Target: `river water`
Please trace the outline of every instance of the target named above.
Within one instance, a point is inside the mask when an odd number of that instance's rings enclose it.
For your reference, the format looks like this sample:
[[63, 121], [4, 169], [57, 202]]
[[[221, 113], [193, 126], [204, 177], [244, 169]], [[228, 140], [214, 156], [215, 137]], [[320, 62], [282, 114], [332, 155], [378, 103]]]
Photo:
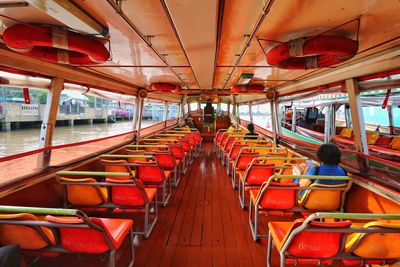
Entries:
[[[133, 121], [121, 121], [123, 122], [109, 123], [103, 123], [68, 126], [56, 126], [55, 133], [53, 139], [53, 145], [59, 145], [89, 140], [97, 139], [103, 137], [115, 135], [131, 131], [133, 127]], [[16, 154], [37, 149], [39, 148], [40, 130], [39, 128], [35, 128], [31, 129], [23, 129], [8, 131], [0, 131], [0, 157]], [[142, 121], [142, 128], [158, 122]]]

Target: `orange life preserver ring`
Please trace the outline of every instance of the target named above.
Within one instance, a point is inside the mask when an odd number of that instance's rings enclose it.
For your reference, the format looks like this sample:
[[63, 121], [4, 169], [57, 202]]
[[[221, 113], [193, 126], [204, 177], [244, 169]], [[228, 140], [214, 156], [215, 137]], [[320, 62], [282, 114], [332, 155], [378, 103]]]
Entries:
[[99, 64], [107, 61], [110, 56], [109, 52], [100, 40], [96, 38], [87, 37], [58, 26], [49, 26], [30, 24], [16, 24], [6, 29], [3, 34], [4, 41], [7, 47], [21, 54], [42, 59], [47, 61], [60, 63], [64, 64], [81, 65]]
[[232, 87], [231, 89], [232, 93], [238, 94], [242, 93], [246, 94], [250, 94], [263, 93], [264, 89], [265, 89], [263, 85], [249, 84], [245, 84], [247, 85], [237, 85]]
[[182, 89], [182, 87], [178, 85], [167, 83], [154, 83], [150, 85], [149, 89], [153, 91], [167, 92], [174, 93], [180, 92]]
[[269, 65], [285, 69], [310, 69], [326, 67], [340, 63], [351, 58], [357, 53], [358, 47], [358, 42], [348, 38], [339, 36], [321, 35], [322, 36], [309, 37], [305, 37], [291, 40], [280, 44], [271, 49], [267, 54], [266, 58]]

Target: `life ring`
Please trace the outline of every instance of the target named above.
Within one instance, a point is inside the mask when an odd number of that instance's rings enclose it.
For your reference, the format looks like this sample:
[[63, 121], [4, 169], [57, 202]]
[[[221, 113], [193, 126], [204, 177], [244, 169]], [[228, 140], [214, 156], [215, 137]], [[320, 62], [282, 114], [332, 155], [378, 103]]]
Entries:
[[30, 24], [16, 24], [6, 29], [3, 34], [4, 41], [7, 47], [21, 54], [41, 59], [52, 62], [75, 65], [86, 65], [99, 64], [108, 60], [110, 56], [109, 51], [105, 48], [103, 44], [99, 39], [87, 37], [75, 32], [56, 26], [49, 26]]
[[267, 54], [266, 58], [269, 65], [285, 69], [312, 69], [326, 67], [334, 65], [350, 59], [357, 53], [358, 47], [358, 42], [348, 38], [339, 36], [326, 35], [322, 36], [308, 37], [304, 37], [292, 40], [280, 44], [271, 49]]
[[182, 87], [178, 85], [167, 83], [154, 83], [150, 85], [149, 89], [153, 91], [157, 91], [171, 93], [177, 93], [181, 91], [182, 89]]
[[265, 89], [263, 85], [249, 84], [245, 85], [238, 85], [234, 86], [231, 88], [231, 92], [237, 94], [243, 93], [244, 94], [254, 94], [263, 93], [264, 89]]

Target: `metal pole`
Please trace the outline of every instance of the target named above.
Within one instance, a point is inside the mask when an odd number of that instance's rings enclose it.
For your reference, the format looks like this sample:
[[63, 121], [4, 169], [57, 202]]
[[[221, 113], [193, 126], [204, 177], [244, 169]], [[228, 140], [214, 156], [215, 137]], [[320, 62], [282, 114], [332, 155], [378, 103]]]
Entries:
[[292, 121], [291, 130], [292, 132], [296, 132], [296, 116], [297, 118], [296, 113], [296, 107], [293, 106], [292, 109]]
[[139, 113], [140, 99], [139, 95], [135, 100], [135, 111], [133, 125], [133, 130], [137, 130], [138, 126], [138, 122], [141, 118], [138, 117]]
[[329, 142], [330, 138], [330, 134], [331, 118], [331, 114], [330, 114], [332, 111], [331, 105], [327, 106], [326, 107], [325, 119], [324, 126], [324, 142], [327, 143]]
[[249, 110], [250, 122], [253, 123], [252, 107], [252, 104], [253, 103], [249, 102]]
[[141, 131], [142, 116], [144, 101], [144, 99], [139, 97], [139, 110], [137, 118], [138, 122], [137, 127], [137, 143], [140, 137]]
[[276, 119], [276, 115], [274, 111], [275, 110], [274, 106], [275, 102], [271, 100], [270, 105], [271, 120], [272, 124], [273, 138], [274, 145], [277, 145], [277, 137], [278, 133], [277, 132]]
[[168, 127], [167, 126], [168, 110], [168, 102], [166, 101], [164, 101], [164, 110], [163, 114], [164, 128]]
[[275, 121], [277, 129], [278, 136], [280, 134], [282, 134], [282, 130], [280, 121], [279, 116], [279, 102], [277, 98], [274, 101], [274, 108], [275, 116], [276, 120]]
[[[60, 78], [53, 78], [51, 81], [49, 92], [47, 96], [47, 100], [44, 112], [44, 115], [41, 128], [40, 137], [40, 148], [50, 147], [52, 144], [52, 140], [55, 127], [57, 112], [59, 104], [61, 92], [63, 88], [64, 84], [64, 80]], [[51, 150], [49, 150], [39, 154], [38, 161], [38, 167], [42, 168], [47, 167], [49, 162], [50, 162]]]

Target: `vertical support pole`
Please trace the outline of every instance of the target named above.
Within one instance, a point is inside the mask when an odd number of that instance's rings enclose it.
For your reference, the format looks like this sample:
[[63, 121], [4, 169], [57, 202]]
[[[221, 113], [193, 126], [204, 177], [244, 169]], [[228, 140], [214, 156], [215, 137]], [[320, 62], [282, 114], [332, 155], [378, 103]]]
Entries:
[[346, 127], [348, 128], [352, 128], [352, 122], [350, 114], [350, 110], [348, 107], [347, 109], [345, 104], [345, 112]]
[[[332, 132], [332, 113], [334, 113], [334, 107], [331, 105], [327, 106], [326, 107], [325, 117], [324, 130], [324, 143], [328, 143], [330, 140]], [[334, 118], [333, 119], [334, 121]]]
[[137, 126], [137, 130], [136, 128], [137, 132], [137, 144], [138, 142], [140, 137], [141, 131], [142, 115], [144, 103], [144, 99], [140, 97], [138, 97], [139, 99], [139, 106], [137, 118], [138, 121]]
[[168, 102], [166, 101], [164, 101], [164, 107], [163, 118], [164, 124], [164, 128], [165, 130], [167, 125], [168, 109]]
[[292, 109], [292, 115], [291, 130], [292, 132], [296, 132], [296, 116], [297, 118], [296, 113], [296, 107], [293, 106]]
[[[44, 115], [41, 127], [40, 138], [40, 148], [50, 147], [52, 144], [52, 140], [55, 127], [57, 112], [59, 104], [61, 92], [63, 88], [64, 80], [56, 77], [52, 79], [49, 92], [47, 95], [47, 100], [44, 112]], [[50, 161], [51, 151], [49, 150], [39, 154], [38, 160], [38, 167], [43, 168], [47, 167]]]
[[233, 121], [234, 119], [233, 123], [237, 125], [238, 121], [237, 119], [236, 108], [236, 99], [235, 95], [232, 95], [232, 112], [231, 117]]
[[279, 102], [277, 98], [275, 98], [274, 101], [274, 109], [275, 115], [276, 121], [275, 119], [277, 130], [278, 135], [281, 135], [282, 134], [282, 130], [279, 116]]
[[395, 134], [394, 129], [393, 112], [393, 106], [391, 105], [387, 107], [389, 122], [390, 134], [393, 135]]
[[133, 130], [137, 130], [138, 128], [138, 123], [141, 118], [138, 117], [139, 113], [140, 105], [140, 98], [138, 95], [135, 100], [135, 111], [133, 119]]
[[366, 134], [361, 101], [360, 92], [357, 81], [353, 79], [346, 79], [346, 86], [348, 94], [350, 108], [354, 137], [355, 148], [357, 152], [362, 152], [360, 153], [368, 154], [368, 148]]
[[252, 104], [250, 101], [248, 105], [249, 106], [249, 110], [250, 122], [253, 123], [253, 119], [252, 108]]
[[182, 95], [181, 98], [179, 110], [180, 112], [178, 114], [178, 125], [181, 125], [183, 122], [183, 118], [186, 116], [184, 108], [184, 95]]
[[273, 140], [275, 147], [277, 144], [277, 138], [278, 134], [277, 130], [276, 115], [274, 110], [276, 109], [274, 108], [275, 102], [273, 100], [270, 103], [270, 110], [272, 126], [273, 136]]

